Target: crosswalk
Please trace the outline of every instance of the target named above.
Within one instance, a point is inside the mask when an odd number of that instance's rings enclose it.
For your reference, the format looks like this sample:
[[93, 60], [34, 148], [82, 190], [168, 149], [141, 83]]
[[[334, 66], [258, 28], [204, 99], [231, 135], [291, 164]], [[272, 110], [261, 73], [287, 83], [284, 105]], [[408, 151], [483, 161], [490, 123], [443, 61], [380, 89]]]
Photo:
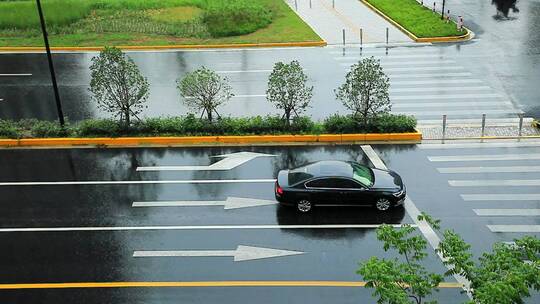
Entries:
[[431, 46], [424, 47], [387, 49], [383, 48], [369, 48], [360, 52], [358, 49], [348, 48], [341, 52], [335, 50], [330, 52], [337, 64], [345, 69], [356, 63], [361, 59], [372, 56], [380, 60], [383, 69], [390, 79], [390, 97], [393, 104], [392, 112], [401, 114], [414, 115], [419, 121], [419, 125], [440, 124], [442, 115], [447, 114], [449, 120], [456, 119], [474, 119], [479, 120], [482, 114], [487, 114], [491, 123], [510, 118], [514, 118], [524, 112], [515, 106], [505, 92], [501, 92], [494, 89], [460, 63], [459, 59], [445, 54], [441, 48]]
[[509, 238], [514, 237], [516, 233], [540, 233], [540, 168], [538, 161], [540, 157], [540, 141], [527, 141], [513, 142], [504, 142], [468, 143], [426, 144], [418, 145], [419, 149], [426, 150], [428, 160], [436, 166], [438, 173], [445, 177], [450, 188], [457, 190], [466, 207], [471, 209], [475, 215], [488, 220], [486, 226], [492, 233], [507, 233]]

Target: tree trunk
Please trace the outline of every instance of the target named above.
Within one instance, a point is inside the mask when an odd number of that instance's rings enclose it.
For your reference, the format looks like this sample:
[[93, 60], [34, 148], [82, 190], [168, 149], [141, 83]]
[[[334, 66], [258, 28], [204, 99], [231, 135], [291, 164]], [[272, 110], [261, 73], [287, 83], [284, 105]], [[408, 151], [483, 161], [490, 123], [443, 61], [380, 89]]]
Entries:
[[290, 120], [291, 112], [290, 110], [286, 110], [285, 113], [286, 123], [287, 127], [290, 127]]
[[212, 122], [212, 110], [206, 109], [207, 115], [209, 121]]
[[128, 129], [130, 125], [130, 113], [129, 109], [128, 109], [124, 111], [125, 115], [124, 113], [125, 119], [125, 128]]

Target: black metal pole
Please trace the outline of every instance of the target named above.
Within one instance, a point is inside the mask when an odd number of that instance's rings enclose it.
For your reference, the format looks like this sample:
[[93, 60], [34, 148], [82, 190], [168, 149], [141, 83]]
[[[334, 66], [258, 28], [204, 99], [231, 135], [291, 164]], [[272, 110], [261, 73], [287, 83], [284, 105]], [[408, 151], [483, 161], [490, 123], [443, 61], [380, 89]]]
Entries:
[[43, 36], [47, 54], [48, 61], [52, 82], [56, 103], [57, 110], [59, 122], [62, 127], [64, 127], [65, 123], [59, 94], [54, 68], [52, 57], [49, 44], [45, 21], [44, 19], [41, 5], [40, 0], [36, 0], [37, 4]]
[[442, 5], [441, 16], [441, 20], [444, 20], [444, 14], [445, 4], [445, 0], [443, 0]]

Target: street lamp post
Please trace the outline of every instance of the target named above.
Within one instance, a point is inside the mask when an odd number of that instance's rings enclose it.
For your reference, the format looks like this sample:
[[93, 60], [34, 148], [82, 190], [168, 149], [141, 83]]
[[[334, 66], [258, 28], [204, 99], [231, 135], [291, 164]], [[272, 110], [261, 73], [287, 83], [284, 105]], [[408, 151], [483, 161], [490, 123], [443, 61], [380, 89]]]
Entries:
[[444, 14], [445, 4], [445, 0], [443, 0], [442, 5], [441, 16], [441, 20], [444, 20]]
[[44, 19], [41, 5], [40, 0], [36, 0], [43, 36], [47, 54], [48, 61], [52, 82], [55, 98], [59, 123], [63, 128], [65, 124], [64, 117], [61, 103], [57, 83], [54, 68], [52, 57], [49, 44], [45, 21]]

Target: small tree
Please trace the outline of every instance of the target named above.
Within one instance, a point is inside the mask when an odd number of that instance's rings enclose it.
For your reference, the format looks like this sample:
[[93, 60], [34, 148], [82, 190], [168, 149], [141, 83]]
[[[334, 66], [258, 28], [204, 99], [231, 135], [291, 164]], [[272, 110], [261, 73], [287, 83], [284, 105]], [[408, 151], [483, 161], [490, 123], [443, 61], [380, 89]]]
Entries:
[[288, 64], [281, 62], [275, 64], [272, 72], [269, 77], [266, 95], [267, 100], [275, 105], [277, 109], [281, 109], [285, 112], [282, 117], [289, 126], [291, 117], [293, 113], [296, 117], [308, 107], [312, 97], [313, 87], [307, 85], [308, 77], [304, 72], [298, 61], [294, 60]]
[[374, 118], [378, 115], [391, 111], [391, 105], [388, 92], [389, 86], [389, 79], [384, 73], [379, 60], [375, 60], [373, 56], [362, 60], [352, 66], [350, 71], [346, 75], [345, 83], [335, 90], [336, 98], [342, 101], [345, 107], [353, 112], [353, 116], [365, 125], [367, 125], [370, 119]]
[[228, 82], [228, 78], [219, 76], [217, 73], [205, 67], [199, 69], [186, 75], [182, 79], [177, 81], [178, 87], [181, 95], [184, 99], [184, 103], [190, 108], [197, 111], [201, 111], [201, 117], [206, 113], [209, 122], [213, 120], [213, 113], [217, 114], [218, 118], [220, 117], [217, 108], [234, 96], [232, 89]]
[[396, 250], [403, 258], [403, 262], [398, 259], [380, 259], [376, 257], [370, 258], [367, 262], [361, 263], [360, 267], [357, 273], [362, 275], [367, 282], [366, 287], [375, 289], [374, 295], [380, 298], [378, 303], [402, 304], [409, 303], [421, 304], [427, 296], [431, 295], [437, 288], [439, 284], [443, 279], [443, 276], [438, 274], [429, 272], [420, 264], [427, 256], [426, 250], [427, 242], [421, 235], [413, 235], [415, 228], [409, 225], [404, 225], [399, 229], [395, 229], [393, 226], [384, 224], [377, 229], [377, 238], [384, 243], [383, 247], [386, 252], [390, 249]]
[[114, 115], [114, 117], [119, 117], [120, 121], [126, 128], [130, 126], [131, 122], [131, 116], [136, 116], [141, 113], [144, 108], [144, 104], [149, 96], [149, 85], [147, 79], [143, 77], [134, 61], [123, 53], [120, 49], [113, 47], [105, 47], [98, 56], [92, 58], [92, 63], [90, 67], [91, 73], [91, 79], [89, 91], [92, 93], [92, 99], [97, 102], [98, 107]]
[[[530, 296], [530, 289], [540, 290], [540, 240], [531, 236], [526, 236], [521, 239], [516, 240], [514, 245], [495, 243], [492, 252], [484, 253], [478, 262], [473, 261], [473, 255], [469, 252], [470, 246], [458, 234], [450, 230], [440, 231], [439, 221], [425, 214], [418, 216], [419, 221], [425, 221], [444, 236], [436, 250], [444, 258], [443, 263], [450, 269], [443, 275], [460, 275], [468, 281], [468, 286], [464, 286], [472, 299], [469, 303], [478, 303], [487, 304], [496, 303], [504, 304], [523, 303], [523, 299]], [[426, 255], [426, 241], [420, 236], [410, 236], [414, 230], [411, 226], [405, 224], [403, 228], [395, 228], [387, 225], [383, 225], [377, 229], [377, 238], [384, 242], [384, 249], [394, 248], [405, 259], [405, 263], [400, 262], [396, 259], [392, 260], [380, 259], [374, 257], [366, 262], [361, 263], [358, 272], [368, 281], [366, 287], [375, 289], [374, 295], [379, 298], [378, 303], [397, 303], [401, 304], [410, 303], [420, 304], [426, 296], [433, 293], [442, 279], [441, 275], [427, 272], [424, 267], [418, 264]]]

